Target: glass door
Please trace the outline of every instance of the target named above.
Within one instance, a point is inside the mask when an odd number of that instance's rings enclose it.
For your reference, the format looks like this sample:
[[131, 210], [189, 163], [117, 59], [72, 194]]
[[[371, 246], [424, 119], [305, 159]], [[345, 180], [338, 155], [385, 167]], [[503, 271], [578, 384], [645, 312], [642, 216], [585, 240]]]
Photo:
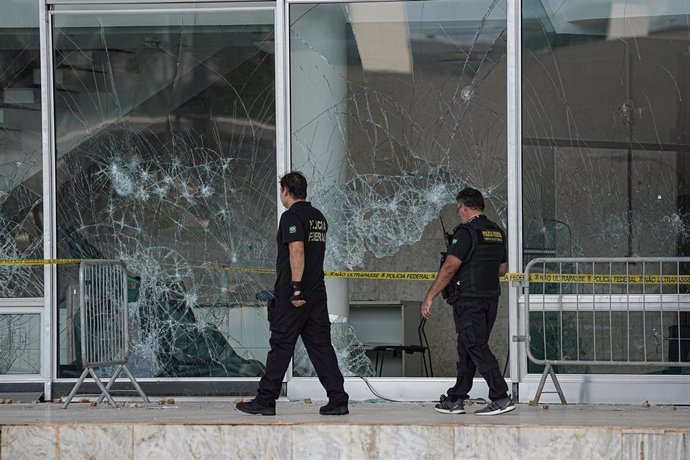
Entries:
[[39, 16], [37, 2], [18, 2], [0, 0], [0, 117], [0, 392], [33, 392], [37, 399], [44, 389], [44, 383], [48, 377], [49, 361], [46, 357], [47, 342], [41, 332], [48, 320], [44, 306], [43, 266], [29, 265], [26, 260], [43, 258], [44, 236], [42, 213], [43, 205], [43, 165], [41, 149], [41, 95], [40, 76], [41, 66]]
[[[687, 257], [690, 253], [690, 170], [688, 166], [690, 115], [686, 107], [690, 69], [688, 57], [690, 4], [671, 0], [644, 3], [631, 7], [613, 2], [610, 8], [599, 10], [590, 2], [522, 1], [521, 73], [522, 84], [522, 241], [525, 265], [536, 257], [574, 258], [579, 257]], [[553, 283], [542, 291], [549, 303], [569, 295], [582, 305], [580, 313], [565, 312], [587, 327], [574, 329], [546, 326], [525, 331], [552, 349], [555, 343], [563, 356], [598, 356], [624, 356], [627, 361], [642, 361], [638, 354], [645, 353], [644, 361], [690, 362], [689, 354], [670, 345], [687, 342], [690, 332], [690, 308], [686, 288], [669, 284], [653, 286], [597, 285], [598, 305], [613, 304], [606, 324], [599, 319], [590, 293], [595, 288], [575, 284], [565, 291]], [[687, 369], [673, 366], [614, 366], [605, 364], [593, 366], [557, 366], [568, 402], [634, 402], [645, 399], [653, 387], [656, 403], [689, 403]], [[521, 362], [525, 399], [533, 395], [542, 369], [523, 358]], [[647, 275], [670, 273], [671, 264], [638, 265], [624, 274], [645, 270]], [[673, 292], [674, 314], [662, 302], [648, 303], [648, 294], [666, 295]], [[570, 262], [566, 270], [575, 274], [584, 266]], [[622, 353], [634, 328], [634, 346]], [[686, 264], [673, 265], [674, 272], [687, 273]], [[621, 264], [614, 264], [612, 274], [620, 274]], [[594, 324], [582, 323], [585, 316], [598, 322]], [[540, 314], [529, 311], [530, 319]]]
[[[327, 269], [360, 272], [349, 279], [330, 280], [329, 309], [337, 318], [333, 330], [342, 368], [348, 379], [348, 390], [360, 397], [375, 397], [358, 377], [373, 378], [372, 387], [380, 394], [393, 399], [438, 399], [457, 375], [456, 335], [453, 327], [452, 308], [439, 298], [434, 304], [434, 315], [423, 327], [429, 344], [426, 352], [413, 352], [415, 346], [428, 344], [417, 334], [421, 319], [419, 306], [433, 279], [412, 277], [405, 273], [435, 273], [439, 266], [440, 252], [445, 250], [441, 218], [448, 232], [457, 224], [455, 194], [468, 185], [480, 189], [487, 198], [487, 215], [504, 226], [507, 224], [506, 49], [507, 18], [505, 1], [386, 1], [346, 2], [288, 1], [290, 145], [292, 168], [303, 170], [310, 182], [310, 199], [325, 212], [330, 224], [327, 254]], [[508, 290], [506, 288], [491, 341], [502, 370], [508, 359]], [[293, 377], [309, 377], [314, 375], [303, 349], [298, 347]], [[482, 379], [477, 379], [475, 393], [486, 395]], [[388, 280], [378, 276], [382, 272], [395, 272]], [[319, 388], [314, 378], [309, 392]]]
[[[116, 258], [127, 262], [132, 351], [129, 366], [137, 378], [172, 382], [187, 379], [200, 382], [230, 378], [253, 381], [262, 374], [268, 348], [268, 330], [262, 292], [272, 288], [273, 274], [258, 270], [273, 266], [275, 255], [277, 148], [276, 124], [275, 5], [258, 3], [173, 4], [57, 5], [51, 11], [54, 192], [55, 256], [61, 258]], [[79, 319], [77, 296], [78, 266], [68, 264], [55, 269], [55, 377], [60, 380], [77, 377], [81, 371]], [[159, 391], [173, 391], [162, 384]]]

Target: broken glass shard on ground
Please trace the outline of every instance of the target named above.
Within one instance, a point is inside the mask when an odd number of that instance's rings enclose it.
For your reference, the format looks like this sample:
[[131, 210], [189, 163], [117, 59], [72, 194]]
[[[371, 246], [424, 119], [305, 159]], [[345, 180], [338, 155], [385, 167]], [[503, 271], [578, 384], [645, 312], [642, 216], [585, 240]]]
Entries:
[[[366, 355], [366, 351], [363, 345], [358, 339], [354, 328], [347, 322], [347, 318], [341, 316], [331, 315], [331, 339], [338, 361], [338, 366], [344, 376], [356, 376], [371, 377], [375, 376], [374, 368], [370, 358]], [[300, 376], [316, 376], [315, 370], [302, 341], [300, 337], [295, 348], [293, 367], [293, 374]]]

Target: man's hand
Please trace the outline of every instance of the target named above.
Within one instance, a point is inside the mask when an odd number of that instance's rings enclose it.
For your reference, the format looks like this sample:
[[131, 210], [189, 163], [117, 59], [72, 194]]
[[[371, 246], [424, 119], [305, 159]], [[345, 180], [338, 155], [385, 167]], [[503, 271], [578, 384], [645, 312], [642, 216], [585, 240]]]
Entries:
[[301, 281], [292, 281], [291, 286], [292, 294], [289, 299], [294, 307], [300, 307], [307, 303], [304, 298], [302, 289], [302, 285]]
[[423, 317], [429, 319], [432, 315], [431, 310], [432, 304], [432, 300], [428, 299], [425, 299], [422, 303], [421, 302], [420, 311]]
[[460, 259], [453, 255], [449, 254], [440, 268], [437, 274], [435, 281], [429, 289], [425, 298], [420, 307], [420, 311], [423, 317], [427, 318], [427, 319], [431, 317], [431, 308], [433, 300], [448, 284], [459, 269], [462, 263]]

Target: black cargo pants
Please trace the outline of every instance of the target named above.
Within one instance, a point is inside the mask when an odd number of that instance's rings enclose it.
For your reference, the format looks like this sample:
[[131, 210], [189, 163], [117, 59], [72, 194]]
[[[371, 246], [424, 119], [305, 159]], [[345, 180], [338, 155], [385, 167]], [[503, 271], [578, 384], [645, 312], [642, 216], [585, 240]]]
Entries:
[[498, 298], [491, 298], [461, 299], [453, 304], [454, 319], [456, 331], [458, 335], [457, 342], [458, 359], [457, 368], [457, 377], [455, 386], [448, 390], [448, 396], [455, 398], [468, 399], [475, 373], [477, 369], [489, 386], [489, 398], [493, 401], [507, 397], [508, 387], [500, 371], [497, 360], [491, 351], [488, 344], [490, 334], [496, 319], [498, 307]]
[[301, 336], [307, 352], [322, 385], [325, 389], [329, 399], [342, 403], [348, 403], [348, 396], [344, 389], [344, 380], [338, 366], [337, 359], [331, 340], [331, 326], [328, 315], [326, 294], [307, 299], [306, 305], [296, 308], [289, 301], [277, 299], [273, 305], [269, 306], [268, 315], [271, 335], [269, 340], [270, 348], [267, 358], [265, 373], [260, 381], [256, 401], [266, 405], [273, 405], [280, 394], [283, 378], [293, 355], [297, 338]]

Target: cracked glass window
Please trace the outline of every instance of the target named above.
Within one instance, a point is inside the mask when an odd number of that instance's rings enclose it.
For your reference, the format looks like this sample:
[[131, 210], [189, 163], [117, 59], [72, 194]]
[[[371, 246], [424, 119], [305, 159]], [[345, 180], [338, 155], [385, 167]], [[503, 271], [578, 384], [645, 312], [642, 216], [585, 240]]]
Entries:
[[[0, 259], [43, 259], [42, 176], [40, 57], [37, 3], [6, 0], [0, 0], [0, 93]], [[14, 266], [0, 266], [0, 298], [22, 297], [43, 297], [43, 267]]]
[[687, 82], [690, 75], [690, 7], [687, 3], [669, 0], [657, 2], [613, 2], [530, 0], [523, 3], [522, 79], [523, 83], [523, 180], [524, 252], [527, 260], [537, 256], [685, 256], [690, 254], [690, 186], [688, 182], [690, 143], [688, 136], [690, 120], [686, 103], [689, 93]]
[[[658, 2], [529, 0], [522, 3], [523, 243], [525, 263], [536, 257], [669, 257], [690, 255], [690, 138], [690, 116], [688, 112], [690, 65], [690, 6], [687, 2], [664, 0]], [[647, 307], [655, 312], [615, 313], [604, 321], [589, 311], [581, 314], [585, 327], [577, 331], [570, 327], [578, 316], [569, 315], [562, 329], [552, 314], [534, 331], [547, 348], [571, 355], [585, 343], [609, 343], [609, 330], [613, 330], [613, 349], [605, 351], [612, 357], [630, 349], [617, 329], [628, 331], [628, 324], [637, 324], [635, 346], [653, 344], [658, 359], [667, 358], [668, 341], [676, 337], [690, 337], [690, 318], [687, 311], [663, 320], [656, 306]], [[654, 272], [687, 273], [687, 266], [671, 264]], [[627, 369], [578, 369], [582, 372], [631, 372]], [[561, 333], [566, 337], [566, 344], [553, 342]], [[650, 368], [632, 372], [658, 372]], [[662, 286], [653, 292], [668, 292]], [[613, 286], [614, 294], [624, 288]], [[631, 292], [642, 293], [634, 285]], [[573, 286], [565, 293], [576, 293]], [[574, 368], [560, 371], [579, 372]]]
[[[262, 375], [268, 344], [265, 302], [261, 293], [273, 286], [274, 275], [252, 269], [272, 267], [275, 259], [276, 195], [274, 60], [273, 10], [246, 10], [233, 12], [193, 13], [56, 15], [53, 28], [55, 88], [57, 249], [59, 258], [121, 258], [127, 264], [132, 350], [129, 366], [138, 377], [253, 377]], [[59, 376], [78, 376], [81, 367], [78, 300], [78, 266], [60, 266], [58, 272]]]
[[[455, 213], [455, 194], [466, 186], [476, 187], [485, 193], [488, 217], [506, 225], [506, 1], [441, 1], [290, 5], [290, 98], [292, 167], [304, 172], [309, 180], [309, 198], [329, 219], [326, 269], [401, 272], [438, 270], [439, 253], [445, 249], [440, 215], [448, 232], [459, 222]], [[330, 279], [329, 311], [348, 317], [369, 359], [375, 360], [376, 345], [418, 345], [419, 305], [431, 282]], [[426, 325], [435, 376], [455, 376], [457, 359], [451, 309], [439, 299], [432, 320]], [[421, 354], [396, 354], [387, 350], [383, 376], [420, 376]], [[494, 333], [494, 347], [503, 362], [507, 351], [507, 311], [503, 308]], [[355, 362], [348, 370], [367, 368], [366, 363]]]
[[0, 314], [0, 375], [7, 374], [40, 374], [41, 351], [40, 346], [41, 314]]

